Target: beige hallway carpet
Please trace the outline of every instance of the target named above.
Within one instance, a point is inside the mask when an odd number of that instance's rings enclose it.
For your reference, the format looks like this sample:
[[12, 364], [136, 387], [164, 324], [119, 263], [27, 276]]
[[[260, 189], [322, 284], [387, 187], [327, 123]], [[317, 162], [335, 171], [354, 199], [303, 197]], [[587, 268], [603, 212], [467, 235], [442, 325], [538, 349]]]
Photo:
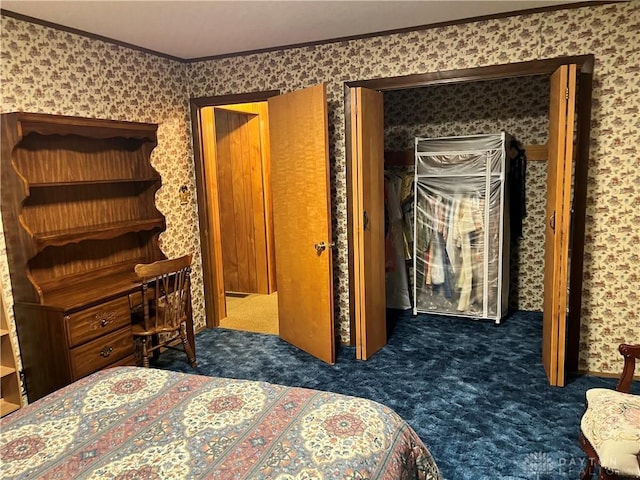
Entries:
[[264, 294], [251, 294], [244, 296], [226, 295], [227, 311], [227, 317], [220, 322], [220, 327], [251, 332], [277, 335], [279, 333], [278, 322], [277, 292], [268, 295]]

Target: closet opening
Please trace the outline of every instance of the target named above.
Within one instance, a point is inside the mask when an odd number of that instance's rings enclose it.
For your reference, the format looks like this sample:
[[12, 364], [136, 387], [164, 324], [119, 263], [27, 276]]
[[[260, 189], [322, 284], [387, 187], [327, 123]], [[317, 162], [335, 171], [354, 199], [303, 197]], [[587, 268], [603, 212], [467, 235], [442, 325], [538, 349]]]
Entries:
[[[508, 255], [509, 310], [539, 311], [544, 313], [543, 356], [552, 359], [545, 365], [551, 384], [563, 385], [565, 371], [577, 371], [582, 279], [582, 268], [588, 151], [591, 81], [593, 56], [587, 55], [446, 72], [345, 83], [347, 161], [349, 189], [350, 274], [357, 278], [362, 262], [382, 262], [385, 266], [384, 278], [386, 295], [384, 312], [365, 301], [373, 295], [365, 274], [350, 286], [352, 339], [370, 322], [366, 317], [393, 315], [394, 311], [410, 311], [414, 308], [415, 277], [424, 282], [424, 273], [414, 276], [413, 214], [416, 138], [457, 137], [505, 132], [513, 137], [526, 154], [526, 182], [520, 190], [512, 188], [519, 175], [511, 175], [510, 196], [509, 205], [514, 213], [505, 221], [514, 238], [506, 243]], [[359, 151], [363, 144], [371, 143], [366, 125], [367, 98], [364, 93], [371, 90], [380, 95], [383, 106], [383, 161], [370, 163]], [[361, 218], [364, 214], [368, 227], [377, 222], [384, 225], [384, 246], [377, 259], [366, 246], [369, 236]], [[386, 204], [382, 208], [371, 197], [362, 181], [366, 176], [369, 186], [381, 178], [385, 185]], [[564, 298], [548, 300], [550, 281], [564, 276], [560, 289], [564, 291]], [[558, 230], [565, 228], [564, 237], [571, 236], [572, 243], [561, 243], [553, 227], [563, 211], [567, 213]], [[560, 81], [564, 81], [561, 99], [557, 99]], [[563, 301], [569, 313], [563, 318], [561, 306]], [[555, 343], [546, 341], [545, 336], [553, 336]], [[574, 113], [577, 117], [574, 141]], [[363, 352], [363, 359], [375, 352]], [[566, 83], [566, 106], [563, 103]], [[568, 193], [556, 195], [559, 189]], [[518, 151], [510, 153], [515, 159]]]
[[[386, 247], [386, 291], [387, 309], [406, 310], [416, 308], [420, 312], [493, 320], [498, 324], [513, 310], [542, 311], [544, 276], [544, 226], [546, 190], [546, 159], [537, 154], [546, 147], [548, 136], [549, 97], [549, 78], [545, 75], [529, 76], [383, 92], [385, 120], [385, 154], [384, 158]], [[418, 221], [415, 227], [419, 244], [414, 244], [415, 190], [418, 195]], [[422, 169], [428, 174], [415, 175], [416, 142]], [[521, 150], [527, 160], [523, 163]], [[395, 254], [390, 260], [389, 251]]]

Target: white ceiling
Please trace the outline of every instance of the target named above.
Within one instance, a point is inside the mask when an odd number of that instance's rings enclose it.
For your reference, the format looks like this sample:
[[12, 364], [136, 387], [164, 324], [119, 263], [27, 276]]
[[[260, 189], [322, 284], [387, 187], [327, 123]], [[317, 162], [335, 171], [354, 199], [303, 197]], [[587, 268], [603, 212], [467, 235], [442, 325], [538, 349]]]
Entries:
[[568, 0], [466, 1], [459, 0], [369, 1], [360, 0], [340, 1], [279, 1], [271, 0], [255, 1], [189, 0], [131, 1], [61, 1], [1, 0], [0, 7], [4, 10], [97, 35], [181, 59], [189, 59], [221, 55], [361, 35], [515, 11], [574, 3]]

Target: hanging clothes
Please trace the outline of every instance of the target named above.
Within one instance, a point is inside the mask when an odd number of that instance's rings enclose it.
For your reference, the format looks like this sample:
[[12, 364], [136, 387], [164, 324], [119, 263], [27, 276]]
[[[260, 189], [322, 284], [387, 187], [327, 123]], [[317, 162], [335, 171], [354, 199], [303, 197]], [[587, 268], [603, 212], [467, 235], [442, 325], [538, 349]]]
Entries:
[[464, 197], [460, 203], [459, 214], [456, 225], [458, 234], [460, 239], [462, 262], [458, 275], [457, 287], [461, 290], [457, 310], [460, 311], [465, 311], [469, 309], [473, 279], [473, 260], [471, 252], [471, 234], [476, 231], [476, 223], [474, 220], [472, 201], [469, 197]]
[[386, 307], [404, 310], [411, 308], [411, 304], [407, 271], [405, 261], [405, 244], [403, 224], [403, 214], [401, 206], [401, 196], [402, 178], [396, 175], [385, 175], [385, 188], [387, 227], [387, 244], [392, 246], [387, 252], [387, 256], [392, 256], [392, 262], [387, 261], [387, 265], [392, 263], [393, 268], [387, 271], [385, 278], [386, 296]]
[[390, 226], [388, 202], [388, 180], [387, 175], [385, 172], [384, 185], [384, 228], [385, 250], [385, 272], [390, 272], [395, 270], [396, 266], [396, 261], [394, 240], [390, 232]]
[[430, 211], [433, 213], [427, 217], [426, 221], [432, 234], [428, 252], [425, 256], [425, 284], [437, 289], [441, 289], [443, 296], [447, 299], [451, 299], [453, 295], [453, 268], [447, 250], [445, 235], [448, 235], [450, 230], [449, 218], [453, 207], [450, 199], [439, 196], [429, 198]]
[[520, 144], [516, 139], [512, 139], [510, 143], [509, 155], [510, 159], [510, 168], [508, 176], [508, 181], [510, 200], [510, 214], [511, 242], [516, 243], [523, 235], [523, 220], [526, 215], [526, 151], [522, 149]]
[[427, 220], [433, 233], [433, 238], [430, 244], [429, 254], [428, 269], [429, 274], [428, 279], [430, 284], [438, 286], [443, 284], [445, 280], [442, 246], [438, 236], [443, 230], [443, 221], [445, 208], [442, 196], [437, 196], [429, 199], [432, 215]]
[[446, 245], [446, 249], [453, 273], [455, 274], [458, 262], [458, 249], [456, 235], [456, 227], [458, 219], [461, 201], [459, 197], [455, 196], [452, 201], [452, 205], [450, 209], [450, 214], [448, 220], [447, 230], [445, 235]]

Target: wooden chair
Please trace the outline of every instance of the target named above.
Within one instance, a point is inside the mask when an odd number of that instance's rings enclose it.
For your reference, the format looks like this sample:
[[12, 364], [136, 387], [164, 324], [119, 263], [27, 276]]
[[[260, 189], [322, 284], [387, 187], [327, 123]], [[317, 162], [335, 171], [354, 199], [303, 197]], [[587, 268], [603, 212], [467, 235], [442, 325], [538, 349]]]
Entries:
[[149, 357], [159, 351], [161, 347], [173, 348], [171, 344], [175, 338], [175, 333], [179, 335], [192, 368], [197, 366], [194, 351], [188, 340], [186, 332], [186, 325], [191, 306], [190, 289], [190, 268], [192, 256], [187, 255], [180, 258], [160, 261], [149, 264], [139, 264], [135, 266], [135, 272], [142, 280], [142, 316], [132, 325], [134, 338], [140, 338], [142, 347], [142, 362], [144, 367], [149, 367]]
[[624, 369], [615, 390], [597, 388], [588, 390], [586, 394], [586, 409], [581, 421], [580, 443], [588, 458], [587, 464], [581, 475], [582, 480], [590, 479], [593, 475], [596, 466], [599, 467], [599, 480], [630, 478], [640, 478], [640, 396], [631, 394], [630, 389], [634, 373], [636, 359], [640, 358], [640, 345], [621, 344], [618, 349], [624, 358]]

